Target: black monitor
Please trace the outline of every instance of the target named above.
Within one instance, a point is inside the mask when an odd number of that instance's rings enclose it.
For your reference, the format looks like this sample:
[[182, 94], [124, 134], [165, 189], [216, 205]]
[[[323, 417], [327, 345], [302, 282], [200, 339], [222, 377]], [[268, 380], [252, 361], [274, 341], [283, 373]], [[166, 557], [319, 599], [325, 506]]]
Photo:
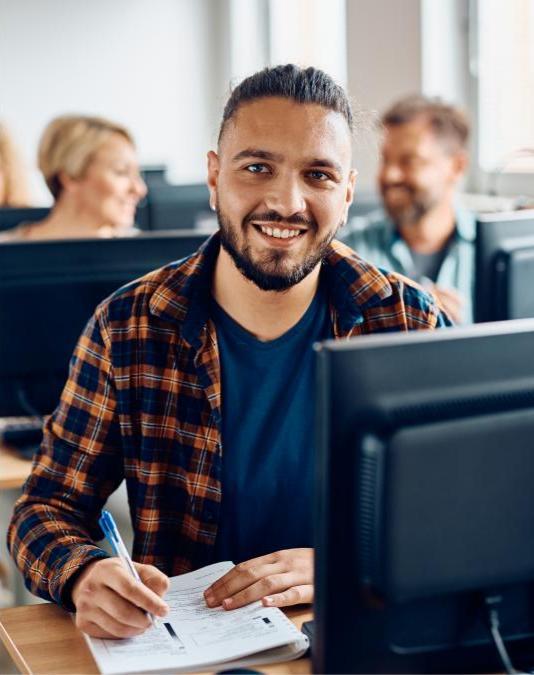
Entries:
[[[26, 207], [22, 208], [2, 207], [0, 210], [0, 231], [11, 229], [25, 223], [35, 223], [42, 220], [48, 216], [50, 212], [50, 207]], [[143, 199], [139, 204], [136, 210], [135, 222], [138, 227], [143, 230], [150, 230], [149, 211], [147, 200]]]
[[0, 210], [0, 231], [10, 229], [27, 222], [31, 223], [39, 221], [46, 217], [50, 213], [50, 208], [46, 207], [23, 207], [25, 208], [2, 207]]
[[210, 209], [209, 200], [209, 192], [206, 184], [178, 185], [151, 183], [148, 187], [147, 202], [149, 214], [150, 230], [180, 229], [184, 228], [189, 229], [197, 227], [202, 219], [213, 215]]
[[8, 243], [0, 246], [0, 416], [49, 414], [56, 405], [67, 375], [69, 360], [78, 338], [97, 304], [121, 286], [155, 269], [193, 253], [206, 239], [206, 234], [184, 230], [177, 232], [150, 233], [128, 238]]
[[477, 223], [475, 262], [476, 269], [475, 290], [475, 321], [479, 322], [526, 318], [534, 317], [534, 234], [534, 210], [526, 210], [507, 213], [483, 214], [478, 216]]
[[167, 166], [163, 164], [159, 165], [143, 165], [140, 169], [140, 173], [142, 178], [149, 188], [152, 185], [169, 185], [166, 175], [167, 173]]
[[500, 625], [499, 632], [516, 665], [534, 661], [534, 319], [413, 333], [359, 337], [345, 342], [327, 341], [318, 347], [318, 441], [316, 515], [315, 621], [312, 654], [315, 673], [426, 672], [497, 672], [503, 670], [487, 624]]

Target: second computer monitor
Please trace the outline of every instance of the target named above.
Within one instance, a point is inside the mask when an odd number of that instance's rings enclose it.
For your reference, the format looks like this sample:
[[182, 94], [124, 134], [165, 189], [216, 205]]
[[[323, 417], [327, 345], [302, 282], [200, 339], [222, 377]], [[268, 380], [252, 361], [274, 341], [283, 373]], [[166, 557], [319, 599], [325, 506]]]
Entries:
[[534, 210], [506, 213], [481, 214], [477, 220], [477, 229], [475, 258], [476, 268], [475, 291], [475, 321], [480, 322], [493, 321], [534, 317], [534, 253]]
[[79, 336], [98, 303], [121, 286], [153, 270], [192, 254], [206, 239], [207, 235], [197, 232], [182, 231], [178, 232], [150, 233], [128, 238], [11, 243], [0, 246], [0, 416], [50, 413], [56, 405], [67, 374], [69, 360]]

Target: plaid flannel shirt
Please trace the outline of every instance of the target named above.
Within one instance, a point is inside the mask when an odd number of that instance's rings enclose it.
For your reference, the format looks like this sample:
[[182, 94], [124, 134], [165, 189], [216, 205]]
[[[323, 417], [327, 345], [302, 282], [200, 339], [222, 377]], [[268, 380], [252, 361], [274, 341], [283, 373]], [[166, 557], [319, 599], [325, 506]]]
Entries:
[[[70, 608], [70, 584], [87, 561], [108, 555], [94, 543], [103, 537], [97, 522], [109, 494], [126, 478], [134, 534], [133, 559], [155, 565], [170, 577], [210, 563], [217, 530], [221, 496], [221, 379], [215, 328], [208, 315], [213, 270], [219, 247], [218, 235], [214, 235], [194, 255], [155, 271], [117, 291], [98, 307], [79, 340], [71, 361], [69, 376], [57, 408], [45, 423], [43, 443], [15, 509], [8, 533], [8, 546], [31, 592]], [[334, 240], [322, 265], [327, 281], [331, 319], [335, 337], [340, 339], [369, 333], [433, 328], [451, 324], [429, 296], [411, 281], [368, 265], [345, 245]]]

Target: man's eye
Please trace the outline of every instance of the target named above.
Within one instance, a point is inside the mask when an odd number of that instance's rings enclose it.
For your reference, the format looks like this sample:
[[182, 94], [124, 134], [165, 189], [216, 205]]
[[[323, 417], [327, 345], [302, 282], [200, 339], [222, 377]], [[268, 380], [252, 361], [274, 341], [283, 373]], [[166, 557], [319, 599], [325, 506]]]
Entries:
[[269, 170], [268, 169], [264, 164], [260, 164], [256, 163], [258, 164], [252, 164], [245, 167], [248, 172], [257, 174], [258, 173], [265, 173]]
[[414, 156], [409, 156], [405, 158], [404, 157], [402, 164], [407, 167], [414, 167], [419, 166], [422, 162], [421, 158]]
[[314, 180], [319, 181], [325, 181], [330, 179], [330, 176], [324, 172], [320, 171], [312, 171], [307, 175]]

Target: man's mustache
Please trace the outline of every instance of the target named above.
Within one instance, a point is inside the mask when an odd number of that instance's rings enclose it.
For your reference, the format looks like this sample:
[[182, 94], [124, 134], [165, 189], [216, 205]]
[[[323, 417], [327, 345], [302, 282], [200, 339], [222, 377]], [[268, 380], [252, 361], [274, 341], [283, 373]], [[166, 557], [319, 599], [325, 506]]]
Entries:
[[384, 185], [382, 186], [382, 190], [383, 194], [386, 194], [389, 190], [394, 189], [401, 189], [407, 192], [412, 195], [415, 194], [415, 190], [411, 187], [404, 184], [387, 184], [389, 185]]
[[272, 223], [285, 223], [289, 225], [301, 225], [310, 228], [316, 228], [316, 221], [305, 217], [299, 214], [295, 214], [286, 218], [274, 211], [265, 211], [267, 212], [249, 214], [244, 220], [244, 224], [247, 224], [251, 222]]

